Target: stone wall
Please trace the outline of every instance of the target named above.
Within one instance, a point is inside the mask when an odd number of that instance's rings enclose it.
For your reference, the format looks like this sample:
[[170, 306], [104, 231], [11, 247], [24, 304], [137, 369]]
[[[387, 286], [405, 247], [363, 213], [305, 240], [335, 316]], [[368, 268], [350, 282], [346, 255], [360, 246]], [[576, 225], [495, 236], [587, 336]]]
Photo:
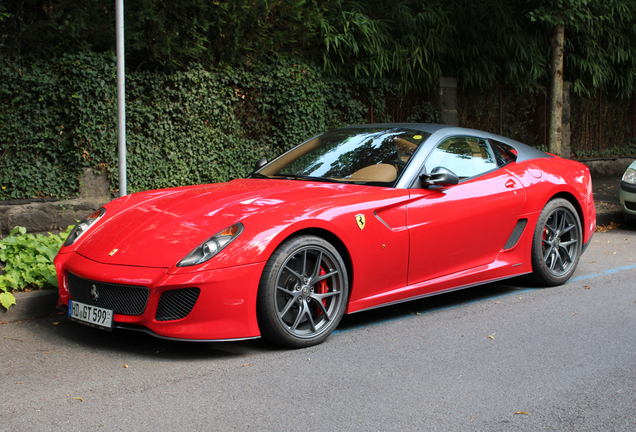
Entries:
[[636, 158], [626, 158], [616, 157], [614, 158], [599, 158], [581, 159], [579, 161], [585, 164], [590, 170], [593, 179], [596, 178], [619, 180], [627, 168]]
[[7, 236], [10, 230], [17, 226], [25, 227], [31, 233], [65, 230], [68, 225], [74, 225], [80, 220], [109, 201], [111, 197], [107, 175], [89, 168], [80, 182], [80, 196], [64, 200], [48, 199], [18, 200], [1, 202], [0, 207], [0, 235]]

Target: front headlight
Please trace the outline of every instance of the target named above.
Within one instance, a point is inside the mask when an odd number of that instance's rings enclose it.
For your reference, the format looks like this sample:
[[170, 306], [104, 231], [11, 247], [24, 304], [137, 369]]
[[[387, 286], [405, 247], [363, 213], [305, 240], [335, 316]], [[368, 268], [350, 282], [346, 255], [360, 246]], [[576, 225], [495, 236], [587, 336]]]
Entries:
[[64, 243], [64, 246], [69, 246], [75, 243], [87, 230], [105, 214], [105, 208], [100, 208], [92, 213], [77, 224], [71, 232]]
[[636, 170], [631, 168], [628, 168], [624, 174], [621, 181], [632, 184], [636, 184]]
[[200, 264], [206, 262], [217, 254], [236, 238], [243, 230], [243, 226], [240, 222], [229, 227], [218, 233], [206, 241], [194, 250], [177, 264], [178, 267], [185, 267]]

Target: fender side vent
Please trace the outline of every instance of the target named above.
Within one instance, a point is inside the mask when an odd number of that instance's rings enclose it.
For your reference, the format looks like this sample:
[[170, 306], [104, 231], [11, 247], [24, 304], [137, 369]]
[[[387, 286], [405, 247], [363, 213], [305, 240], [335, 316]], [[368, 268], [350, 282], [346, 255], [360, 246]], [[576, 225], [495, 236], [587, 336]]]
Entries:
[[520, 238], [524, 230], [527, 223], [527, 219], [519, 219], [512, 233], [504, 246], [504, 251], [512, 248], [516, 245]]

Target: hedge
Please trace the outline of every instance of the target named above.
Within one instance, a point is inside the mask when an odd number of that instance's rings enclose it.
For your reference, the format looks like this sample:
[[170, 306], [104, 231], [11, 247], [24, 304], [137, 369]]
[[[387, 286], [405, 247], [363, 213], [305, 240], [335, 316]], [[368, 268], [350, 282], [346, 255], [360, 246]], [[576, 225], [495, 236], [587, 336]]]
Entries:
[[[375, 121], [391, 121], [383, 106], [386, 94], [397, 94], [398, 84], [385, 81], [363, 81], [351, 82], [328, 76], [312, 65], [283, 60], [265, 66], [208, 72], [198, 65], [173, 74], [144, 72], [128, 74], [126, 79], [127, 149], [127, 179], [129, 192], [166, 187], [227, 181], [248, 174], [258, 158], [270, 158], [314, 135], [339, 126], [368, 122], [369, 106], [376, 107]], [[67, 55], [55, 61], [36, 63], [28, 67], [0, 61], [0, 200], [52, 197], [66, 197], [78, 194], [80, 176], [85, 168], [92, 167], [108, 173], [112, 192], [118, 186], [115, 57], [111, 54], [82, 53], [77, 55]], [[436, 122], [436, 114], [429, 103], [423, 102], [412, 109], [413, 121]]]

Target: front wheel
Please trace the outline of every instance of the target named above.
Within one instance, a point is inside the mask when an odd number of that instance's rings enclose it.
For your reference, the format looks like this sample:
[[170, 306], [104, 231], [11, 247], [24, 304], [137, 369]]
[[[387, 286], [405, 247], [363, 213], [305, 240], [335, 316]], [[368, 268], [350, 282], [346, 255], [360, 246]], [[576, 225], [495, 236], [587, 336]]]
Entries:
[[566, 282], [574, 272], [580, 258], [582, 247], [582, 233], [580, 221], [577, 213], [571, 203], [564, 199], [557, 198], [550, 201], [544, 208], [540, 215], [535, 229], [532, 246], [532, 257], [533, 277], [538, 283], [548, 286], [560, 285]]
[[257, 314], [260, 330], [263, 337], [273, 342], [295, 348], [306, 347], [318, 344], [325, 340], [337, 326], [343, 315], [348, 297], [348, 279], [345, 265], [337, 250], [329, 243], [322, 238], [307, 235], [292, 238], [283, 243], [272, 255], [266, 265], [260, 282], [257, 303]]

